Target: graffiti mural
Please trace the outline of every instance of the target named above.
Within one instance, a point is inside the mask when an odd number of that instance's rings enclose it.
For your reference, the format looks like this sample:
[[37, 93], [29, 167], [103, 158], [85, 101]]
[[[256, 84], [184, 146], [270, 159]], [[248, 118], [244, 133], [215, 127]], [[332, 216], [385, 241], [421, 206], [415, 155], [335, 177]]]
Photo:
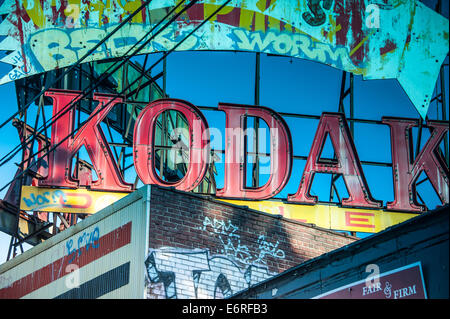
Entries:
[[[5, 0], [0, 7], [0, 14], [9, 14], [0, 26], [0, 36], [6, 36], [0, 44], [0, 49], [10, 53], [0, 61], [13, 65], [13, 69], [0, 79], [0, 84], [43, 72], [72, 65], [103, 41], [83, 62], [93, 61], [134, 54], [130, 49], [137, 44], [146, 43], [139, 54], [166, 51], [178, 46], [176, 51], [199, 50], [224, 50], [261, 52], [288, 56], [320, 62], [362, 76], [366, 79], [381, 79], [396, 78], [403, 87], [421, 116], [425, 118], [440, 68], [448, 52], [448, 20], [417, 0], [396, 0], [392, 1], [372, 0], [237, 0], [228, 2], [218, 14], [212, 15], [225, 1], [210, 0], [194, 1], [185, 1], [173, 11], [179, 1], [173, 0], [152, 1], [135, 15], [130, 16], [143, 5], [144, 1], [104, 0], [83, 1], [79, 0], [56, 0], [48, 1], [26, 0]], [[132, 20], [113, 34], [113, 30], [128, 17]], [[206, 21], [191, 37], [187, 38], [187, 34]], [[173, 16], [173, 21], [162, 27]]]
[[271, 240], [267, 234], [260, 234], [255, 240], [247, 238], [241, 238], [242, 231], [229, 220], [205, 216], [201, 225], [193, 229], [199, 232], [204, 232], [211, 241], [207, 246], [215, 246], [214, 251], [209, 247], [188, 249], [175, 247], [163, 247], [156, 249], [151, 249], [145, 261], [148, 286], [148, 294], [150, 298], [184, 299], [201, 298], [221, 298], [228, 297], [235, 293], [270, 277], [277, 273], [270, 271], [267, 261], [270, 257], [272, 261], [285, 259], [285, 251], [279, 248], [279, 242]]
[[147, 278], [149, 282], [149, 298], [156, 298], [179, 299], [191, 299], [195, 298], [204, 299], [214, 298], [214, 299], [227, 297], [256, 283], [266, 279], [275, 274], [268, 271], [268, 268], [264, 266], [248, 265], [244, 267], [239, 266], [233, 259], [222, 255], [210, 255], [209, 249], [193, 249], [189, 250], [177, 248], [165, 247], [151, 251], [145, 262], [147, 274]]

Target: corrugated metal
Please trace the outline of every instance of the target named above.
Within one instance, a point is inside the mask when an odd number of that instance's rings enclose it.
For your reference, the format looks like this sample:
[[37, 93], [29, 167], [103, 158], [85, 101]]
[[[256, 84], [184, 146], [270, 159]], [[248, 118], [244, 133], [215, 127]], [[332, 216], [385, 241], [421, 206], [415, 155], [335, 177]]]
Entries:
[[[144, 291], [144, 260], [148, 247], [147, 238], [149, 203], [150, 186], [146, 186], [81, 222], [8, 262], [0, 266], [0, 298], [142, 298]], [[79, 268], [78, 287], [74, 287], [74, 281], [77, 277], [71, 270], [74, 264]]]

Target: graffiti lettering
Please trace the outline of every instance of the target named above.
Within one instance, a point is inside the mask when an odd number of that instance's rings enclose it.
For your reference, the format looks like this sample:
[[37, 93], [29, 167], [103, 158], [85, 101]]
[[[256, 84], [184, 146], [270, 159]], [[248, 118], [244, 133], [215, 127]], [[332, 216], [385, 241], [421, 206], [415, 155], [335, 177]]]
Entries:
[[32, 0], [23, 0], [23, 6], [25, 9], [28, 15], [36, 26], [39, 27], [43, 27], [45, 24], [45, 15], [40, 1]]
[[217, 236], [222, 246], [221, 253], [235, 261], [247, 265], [267, 264], [265, 260], [266, 256], [270, 256], [274, 258], [284, 259], [285, 255], [284, 251], [278, 248], [279, 243], [278, 240], [275, 244], [267, 241], [265, 235], [260, 235], [257, 241], [258, 245], [258, 251], [252, 253], [248, 246], [241, 244], [240, 236], [236, 233], [239, 229], [229, 221], [225, 222], [214, 218], [213, 220], [206, 216], [203, 222], [203, 227], [199, 228], [200, 230], [207, 231], [211, 234], [219, 235]]
[[[233, 29], [222, 42], [231, 45], [235, 50], [258, 51], [309, 59], [358, 73], [358, 69], [353, 63], [346, 48], [319, 42], [308, 35], [299, 33], [269, 31], [265, 33], [261, 31], [249, 31], [245, 29]], [[89, 28], [69, 28], [65, 30], [55, 29], [47, 29], [36, 32], [30, 38], [28, 45], [30, 50], [33, 54], [35, 65], [43, 70], [48, 70], [67, 65], [83, 56], [99, 42], [105, 35], [105, 29], [93, 27]], [[100, 47], [87, 58], [86, 62], [107, 58], [111, 56], [123, 55], [139, 41], [144, 42], [146, 38], [141, 40], [138, 35], [144, 35], [149, 31], [151, 26], [138, 24], [127, 24], [124, 32], [114, 34]], [[181, 32], [175, 32], [179, 26], [175, 26], [166, 28], [148, 43], [144, 51], [164, 51], [169, 50], [179, 43], [192, 29], [184, 26]], [[184, 41], [177, 49], [178, 51], [201, 49], [207, 46], [202, 39], [192, 35]], [[18, 74], [10, 74], [19, 78], [25, 75]], [[106, 32], [111, 31], [112, 26], [106, 28]]]
[[18, 68], [16, 68], [9, 73], [8, 75], [11, 80], [14, 80], [19, 79], [30, 73], [30, 69], [25, 66], [27, 65], [23, 65]]
[[283, 259], [285, 258], [285, 254], [283, 250], [279, 249], [277, 249], [279, 244], [278, 240], [275, 244], [271, 243], [265, 240], [265, 236], [261, 234], [258, 238], [259, 249], [260, 251], [258, 258], [255, 262], [260, 262], [265, 263], [264, 258], [267, 255], [277, 258]]
[[215, 218], [212, 220], [208, 217], [206, 216], [203, 222], [203, 226], [202, 230], [207, 230], [207, 226], [211, 226], [213, 232], [217, 234], [228, 235], [226, 236], [233, 237], [238, 237], [240, 236], [234, 233], [239, 229], [229, 221], [227, 223], [223, 221], [220, 221]]
[[226, 243], [222, 237], [219, 237], [220, 240], [223, 246], [223, 250], [222, 251], [225, 255], [230, 256], [234, 259], [244, 264], [251, 264], [253, 257], [249, 251], [248, 247], [245, 245], [241, 245], [241, 243], [240, 239], [238, 239], [234, 242], [229, 238], [226, 239]]
[[[330, 54], [340, 57], [339, 63], [324, 63], [354, 74], [363, 74], [366, 79], [397, 79], [424, 120], [425, 119], [440, 68], [448, 52], [448, 19], [428, 8], [419, 0], [396, 0], [344, 1], [323, 0], [281, 1], [271, 0], [233, 1], [212, 17], [212, 13], [221, 5], [217, 0], [206, 0], [181, 4], [175, 12], [179, 13], [189, 5], [188, 9], [180, 15], [171, 27], [165, 28], [166, 35], [159, 34], [154, 44], [142, 49], [142, 54], [161, 51], [158, 42], [162, 40], [162, 46], [180, 42], [181, 38], [209, 17], [211, 18], [194, 36], [188, 38], [177, 50], [237, 51], [236, 38], [241, 34], [253, 34], [268, 42], [272, 36], [277, 35], [277, 41], [263, 53], [290, 55], [294, 50], [302, 51], [295, 45], [299, 38], [307, 49], [296, 57], [308, 59], [310, 55], [317, 56], [313, 61], [332, 60], [321, 56]], [[178, 1], [154, 1], [140, 11], [136, 12], [142, 5], [142, 0], [68, 0], [62, 1], [11, 0], [2, 2], [4, 12], [9, 14], [2, 24], [2, 34], [7, 36], [7, 45], [2, 49], [14, 52], [22, 51], [33, 71], [25, 75], [13, 69], [0, 79], [0, 84], [38, 73], [68, 66], [75, 63], [79, 54], [75, 47], [82, 49], [90, 47], [89, 43], [77, 40], [58, 43], [63, 40], [51, 34], [68, 32], [66, 37], [73, 38], [69, 31], [81, 26], [86, 40], [98, 42], [111, 33], [112, 29], [136, 11], [130, 23], [121, 28], [121, 34], [132, 39], [144, 34], [164, 18]], [[91, 56], [84, 62], [122, 57], [124, 51], [115, 49], [113, 40], [109, 39], [100, 53]], [[397, 26], [385, 32], [376, 32], [381, 21], [388, 26]], [[381, 54], [387, 43], [393, 48], [388, 56]], [[41, 55], [33, 41], [37, 37], [42, 41], [38, 43]], [[46, 55], [51, 49], [48, 45], [56, 42], [53, 53]], [[410, 30], [415, 30], [416, 37], [409, 36]], [[426, 45], [421, 45], [416, 39], [422, 39]], [[259, 31], [266, 35], [267, 39], [260, 36]], [[350, 54], [358, 67], [354, 67]], [[429, 51], [429, 47], [433, 47], [433, 55]], [[318, 46], [319, 41], [327, 44]], [[96, 28], [103, 31], [95, 33]]]
[[74, 190], [64, 189], [44, 188], [32, 186], [24, 186], [22, 189], [22, 195], [20, 203], [20, 208], [29, 211], [42, 211], [72, 213], [79, 213], [92, 214], [97, 212], [105, 207], [126, 196], [128, 193], [119, 193], [99, 192], [83, 189]]
[[51, 192], [45, 192], [42, 194], [36, 194], [32, 193], [27, 197], [23, 197], [23, 200], [30, 210], [38, 210], [50, 207], [58, 207], [65, 204], [68, 201], [64, 192], [60, 190], [56, 190]]
[[91, 247], [95, 249], [99, 247], [99, 241], [100, 235], [98, 227], [95, 227], [94, 230], [88, 233], [84, 232], [80, 235], [76, 241], [77, 248], [74, 247], [74, 241], [71, 237], [66, 243], [67, 254], [70, 258], [69, 257], [68, 263], [72, 263], [75, 258], [82, 256], [83, 248], [87, 252]]
[[232, 34], [235, 42], [235, 48], [239, 50], [258, 51], [270, 53], [271, 52], [300, 58], [304, 58], [327, 64], [341, 68], [345, 67], [350, 69], [354, 72], [358, 73], [357, 68], [351, 60], [347, 49], [343, 47], [339, 46], [334, 47], [325, 43], [315, 41], [308, 35], [304, 34], [282, 33], [277, 33], [272, 31], [264, 33], [262, 32], [250, 32], [243, 29], [235, 29]]
[[[103, 28], [70, 28], [65, 30], [55, 29], [47, 29], [36, 32], [31, 36], [28, 44], [37, 65], [43, 70], [49, 70], [68, 65], [84, 56], [90, 50], [107, 34], [111, 32], [116, 26], [111, 26], [105, 29]], [[129, 50], [138, 42], [141, 44], [148, 39], [141, 39], [141, 37], [151, 29], [151, 26], [138, 24], [128, 24], [122, 28], [123, 32], [118, 32], [111, 36], [107, 41], [84, 60], [85, 62], [92, 61], [125, 54]], [[167, 27], [152, 40], [144, 50], [151, 51], [165, 51], [169, 50], [186, 37], [187, 33], [192, 29], [184, 27], [182, 32], [176, 33], [173, 27]], [[179, 46], [179, 50], [186, 50], [193, 49], [197, 43], [197, 37], [189, 37]]]

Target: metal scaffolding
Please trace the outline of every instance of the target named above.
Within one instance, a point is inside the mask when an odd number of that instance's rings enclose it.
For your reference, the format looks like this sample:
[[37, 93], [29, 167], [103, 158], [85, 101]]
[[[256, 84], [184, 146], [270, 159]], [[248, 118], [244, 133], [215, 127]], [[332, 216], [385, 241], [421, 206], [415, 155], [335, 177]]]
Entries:
[[[132, 155], [132, 129], [141, 110], [150, 102], [168, 96], [166, 89], [167, 67], [167, 56], [177, 48], [162, 53], [162, 57], [149, 66], [147, 53], [142, 64], [132, 60], [149, 40], [141, 44], [138, 43], [126, 57], [106, 61], [83, 63], [84, 57], [71, 67], [25, 78], [15, 81], [18, 110], [9, 120], [13, 122], [19, 133], [21, 144], [0, 159], [2, 165], [21, 152], [22, 157], [15, 180], [11, 182], [6, 196], [0, 203], [0, 212], [7, 216], [8, 227], [1, 230], [11, 235], [11, 239], [7, 260], [17, 255], [19, 249], [23, 253], [23, 243], [35, 245], [87, 217], [83, 214], [72, 214], [37, 212], [30, 214], [20, 209], [21, 185], [36, 185], [45, 169], [46, 156], [51, 152], [50, 145], [49, 131], [52, 121], [59, 119], [57, 114], [46, 114], [45, 107], [53, 102], [43, 94], [50, 88], [56, 88], [81, 91], [81, 99], [69, 107], [76, 109], [76, 122], [74, 126], [77, 131], [84, 123], [82, 117], [91, 114], [95, 111], [93, 93], [108, 93], [123, 97], [125, 101], [110, 112], [104, 121], [115, 159], [124, 177], [133, 165], [128, 162]], [[162, 179], [171, 182], [181, 180], [187, 171], [186, 158], [189, 153], [189, 136], [177, 135], [174, 129], [187, 126], [187, 121], [182, 115], [174, 111], [166, 111], [161, 114], [156, 124], [155, 165]], [[357, 119], [354, 115], [354, 74], [343, 71], [341, 79], [338, 111], [346, 116], [350, 124], [351, 133], [354, 138], [354, 123], [383, 124], [378, 120]], [[251, 168], [251, 187], [260, 187], [260, 158], [271, 157], [269, 153], [261, 152], [259, 147], [260, 143], [259, 128], [263, 125], [256, 117], [253, 122], [254, 131], [251, 152], [247, 148], [247, 139], [245, 146], [246, 155], [254, 157]], [[215, 163], [225, 151], [216, 149], [211, 151], [214, 159], [203, 181], [193, 192], [204, 194], [215, 194], [217, 188], [215, 177], [217, 170]], [[438, 120], [447, 120], [445, 68], [449, 67], [447, 63], [442, 66], [436, 92], [431, 102], [436, 102], [441, 116]], [[261, 70], [261, 53], [255, 53], [254, 104], [260, 106]], [[74, 177], [78, 179], [80, 175], [87, 174], [92, 181], [93, 168], [89, 163], [81, 158], [79, 152], [74, 159]], [[177, 6], [166, 15], [161, 24], [167, 21], [159, 30], [160, 32], [192, 5], [195, 1], [181, 9]], [[335, 195], [339, 202], [341, 198], [336, 183], [340, 175], [331, 174], [329, 200], [321, 202], [335, 203]], [[321, 116], [280, 112], [283, 117], [319, 120]], [[428, 126], [419, 117], [420, 123], [416, 142], [415, 155], [419, 153], [421, 144], [422, 130]], [[116, 32], [150, 2], [146, 0], [141, 7], [111, 32]], [[392, 162], [360, 161], [365, 165], [392, 167]], [[444, 156], [449, 166], [449, 140], [445, 135], [444, 144]], [[153, 76], [152, 71], [161, 60], [163, 64], [163, 71]], [[37, 112], [34, 118], [30, 117], [28, 107], [33, 104], [37, 105]], [[307, 160], [307, 154], [293, 154], [293, 160]], [[200, 110], [219, 111], [215, 106], [199, 106]], [[133, 184], [135, 189], [139, 181], [137, 175]], [[438, 1], [437, 12], [441, 11], [441, 0]], [[106, 38], [87, 53], [92, 53]], [[162, 81], [162, 89], [157, 83], [158, 79]], [[207, 20], [215, 15], [217, 9]], [[424, 183], [426, 179], [416, 183]], [[141, 38], [146, 39], [148, 34]]]

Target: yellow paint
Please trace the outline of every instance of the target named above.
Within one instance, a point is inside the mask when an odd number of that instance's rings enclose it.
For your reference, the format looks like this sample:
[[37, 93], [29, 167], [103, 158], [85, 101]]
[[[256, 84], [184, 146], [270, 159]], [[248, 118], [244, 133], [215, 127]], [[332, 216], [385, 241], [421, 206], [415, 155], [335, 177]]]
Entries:
[[268, 8], [272, 6], [272, 10], [273, 10], [277, 1], [278, 0], [269, 0], [271, 1], [263, 0], [258, 0], [256, 4], [257, 8], [261, 11], [263, 12], [267, 10]]
[[74, 23], [79, 19], [80, 13], [80, 8], [79, 4], [75, 4], [69, 3], [64, 11], [64, 13], [66, 16], [67, 17], [71, 17], [72, 19], [72, 23]]
[[[99, 2], [91, 3], [89, 7], [89, 11], [92, 12], [98, 11], [99, 13], [98, 25], [100, 28], [103, 24], [103, 16], [105, 8], [105, 6], [103, 2], [101, 1], [97, 1]], [[138, 13], [132, 20], [137, 17], [136, 21], [140, 21], [142, 23], [142, 16]], [[133, 7], [130, 12], [130, 13], [134, 12], [139, 6], [134, 9]]]
[[[217, 15], [224, 15], [228, 14], [233, 11], [236, 7], [226, 6], [225, 6], [216, 14], [209, 19], [210, 24], [211, 32], [214, 32], [215, 27], [213, 23], [217, 20]], [[204, 7], [204, 20], [208, 19], [208, 17], [212, 15], [216, 10], [220, 8], [220, 5], [212, 4], [206, 4], [205, 2]]]
[[[285, 30], [292, 33], [295, 28], [290, 24], [285, 24], [284, 27]], [[296, 33], [303, 33], [305, 32], [300, 32], [297, 30], [296, 29]]]
[[351, 50], [350, 55], [351, 56], [361, 47], [364, 42], [366, 42], [369, 37], [373, 35], [376, 31], [377, 30], [372, 30], [370, 34], [368, 35], [360, 42]]
[[394, 52], [394, 51], [398, 49], [396, 48], [393, 49], [382, 54], [379, 56], [383, 59], [385, 59], [387, 54]]
[[[205, 2], [204, 7], [204, 21], [218, 9], [220, 8], [220, 5], [212, 4], [206, 4]], [[219, 12], [219, 13], [211, 17], [209, 21], [213, 22], [217, 20], [217, 15], [225, 15], [232, 12], [235, 8], [236, 7], [228, 6], [224, 6]]]
[[[262, 13], [244, 9], [241, 9], [239, 27], [243, 28], [247, 30], [252, 30], [253, 21], [254, 19], [254, 31], [266, 31], [265, 18], [266, 15]], [[259, 0], [256, 4], [257, 8], [262, 12], [266, 11], [270, 6], [274, 7], [276, 3], [276, 0], [270, 0], [268, 4], [266, 0]], [[280, 31], [280, 25], [281, 21], [268, 15], [268, 29], [275, 29]], [[287, 26], [284, 27], [288, 30], [292, 31], [292, 26]]]
[[332, 26], [332, 27], [327, 36], [330, 43], [333, 43], [333, 39], [336, 33], [342, 29], [340, 28], [342, 28], [340, 24], [338, 25], [336, 25], [336, 21], [330, 14], [329, 19], [330, 23]]
[[[122, 6], [122, 1], [118, 1], [118, 4], [127, 12], [123, 15], [127, 16], [135, 12], [142, 4], [141, 0], [131, 0], [133, 1], [128, 1], [123, 5]], [[144, 8], [138, 13], [133, 17], [131, 21], [134, 23], [143, 23], [142, 11], [146, 9]], [[99, 4], [96, 4], [96, 7], [105, 6], [99, 0]], [[101, 14], [104, 11], [102, 10]]]
[[266, 7], [266, 0], [258, 0], [256, 4], [257, 8], [261, 11], [265, 11]]
[[[68, 1], [68, 5], [76, 5], [80, 7], [81, 3], [81, 0], [68, 0], [67, 3]], [[108, 0], [109, 3], [110, 0]]]
[[376, 233], [396, 224], [403, 222], [418, 215], [414, 213], [405, 213], [380, 210], [364, 209], [346, 208], [330, 205], [312, 205], [290, 204], [279, 201], [273, 201], [271, 200], [261, 201], [227, 200], [219, 199], [218, 200], [241, 206], [246, 206], [253, 209], [271, 214], [280, 215], [286, 218], [316, 225], [323, 228], [336, 230], [360, 232]]
[[[266, 26], [265, 19], [266, 15], [261, 13], [245, 9], [241, 9], [239, 27], [249, 31], [253, 31], [252, 27], [254, 23], [254, 31], [260, 31], [264, 32], [272, 29], [273, 30], [281, 31], [281, 21], [268, 15], [267, 16], [267, 29], [266, 31]], [[289, 24], [285, 24], [284, 27], [285, 30], [291, 32], [293, 31], [293, 27]]]
[[265, 31], [265, 15], [258, 12], [253, 11], [244, 9], [241, 9], [239, 26], [247, 30], [252, 30], [253, 21], [254, 19], [254, 30], [257, 31]]
[[129, 194], [127, 193], [120, 193], [93, 191], [85, 189], [58, 189], [29, 186], [23, 186], [20, 204], [20, 209], [27, 211], [40, 211], [51, 212], [74, 213], [93, 214], [106, 207]]
[[40, 1], [34, 0], [23, 0], [23, 6], [27, 12], [28, 15], [36, 26], [42, 29], [45, 25], [45, 17], [43, 11], [43, 9], [40, 3]]

